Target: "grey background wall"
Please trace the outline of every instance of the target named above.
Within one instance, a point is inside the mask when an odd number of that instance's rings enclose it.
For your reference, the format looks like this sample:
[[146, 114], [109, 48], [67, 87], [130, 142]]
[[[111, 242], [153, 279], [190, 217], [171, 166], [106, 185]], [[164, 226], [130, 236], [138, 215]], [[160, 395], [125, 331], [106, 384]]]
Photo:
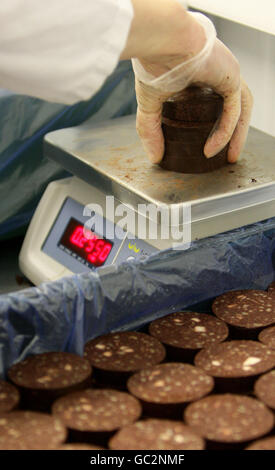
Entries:
[[263, 0], [259, 2], [255, 0], [231, 0], [230, 2], [222, 0], [190, 0], [188, 3], [190, 7], [208, 14], [214, 22], [216, 27], [218, 36], [232, 51], [238, 59], [241, 65], [242, 74], [247, 82], [254, 96], [254, 104], [251, 125], [269, 134], [275, 136], [275, 0]]

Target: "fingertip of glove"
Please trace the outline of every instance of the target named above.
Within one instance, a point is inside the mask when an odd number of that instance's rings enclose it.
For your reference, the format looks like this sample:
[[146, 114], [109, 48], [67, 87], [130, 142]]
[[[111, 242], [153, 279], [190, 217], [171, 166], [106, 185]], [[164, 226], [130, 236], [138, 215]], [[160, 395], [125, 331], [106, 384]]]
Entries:
[[152, 148], [152, 145], [147, 143], [146, 141], [143, 141], [143, 146], [148, 158], [150, 161], [150, 162], [155, 164], [160, 163], [160, 162], [162, 159], [162, 154], [159, 154], [161, 153], [155, 150], [157, 149]]
[[149, 159], [151, 163], [156, 164], [160, 163], [162, 159], [159, 155], [154, 154], [150, 153], [147, 152], [148, 159]]
[[204, 153], [205, 157], [209, 159], [214, 157], [215, 156], [224, 148], [226, 144], [223, 143], [222, 146], [219, 142], [219, 145], [215, 144], [215, 143], [210, 141], [206, 143], [204, 149]]
[[235, 149], [229, 148], [228, 155], [228, 162], [231, 163], [236, 163], [241, 153], [241, 149], [237, 150]]
[[215, 150], [208, 150], [204, 149], [204, 154], [207, 159], [213, 158], [218, 152]]

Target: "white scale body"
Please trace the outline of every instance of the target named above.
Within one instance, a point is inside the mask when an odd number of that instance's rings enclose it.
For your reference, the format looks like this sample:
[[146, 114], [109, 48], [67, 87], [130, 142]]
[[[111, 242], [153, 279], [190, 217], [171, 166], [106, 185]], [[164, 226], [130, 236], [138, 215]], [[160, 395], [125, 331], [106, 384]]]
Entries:
[[[152, 204], [158, 209], [169, 208], [169, 230], [174, 228], [184, 234], [184, 242], [210, 236], [275, 216], [275, 138], [250, 127], [246, 146], [237, 164], [227, 166], [212, 173], [196, 175], [188, 175], [166, 171], [148, 161], [135, 129], [135, 116], [128, 116], [96, 124], [85, 123], [77, 127], [59, 130], [45, 135], [44, 153], [75, 176], [50, 183], [42, 197], [30, 224], [19, 257], [20, 268], [27, 278], [37, 285], [44, 281], [55, 280], [72, 273], [79, 273], [134, 259], [141, 260], [151, 254], [174, 245], [174, 238], [161, 239], [161, 219], [151, 220], [149, 215], [140, 212], [140, 204]], [[87, 242], [73, 236], [89, 219], [83, 209], [90, 204], [98, 204], [103, 212], [93, 214], [93, 220], [103, 221], [103, 233], [96, 232], [97, 241]], [[106, 196], [114, 196], [114, 209], [123, 207], [134, 217], [135, 223], [132, 230], [125, 231], [120, 225], [122, 217], [111, 217], [106, 210]], [[155, 224], [156, 237], [139, 237], [139, 224], [147, 228]], [[112, 240], [105, 236], [107, 228], [115, 228], [115, 236]], [[187, 213], [191, 223], [184, 218]], [[179, 219], [175, 214], [183, 214]]]

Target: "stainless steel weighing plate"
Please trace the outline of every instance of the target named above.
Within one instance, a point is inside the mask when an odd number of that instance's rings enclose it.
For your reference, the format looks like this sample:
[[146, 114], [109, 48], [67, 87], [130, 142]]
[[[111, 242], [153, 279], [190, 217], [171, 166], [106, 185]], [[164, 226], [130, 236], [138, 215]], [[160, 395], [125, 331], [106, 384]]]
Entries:
[[[159, 208], [167, 205], [172, 214], [185, 204], [191, 204], [192, 228], [192, 239], [205, 237], [275, 216], [275, 138], [251, 127], [245, 148], [236, 164], [232, 164], [211, 173], [195, 175], [166, 171], [148, 161], [135, 128], [135, 114], [95, 124], [89, 121], [79, 126], [51, 132], [45, 136], [45, 154], [74, 175], [100, 190], [107, 195], [113, 195], [119, 202], [132, 205], [137, 212], [139, 203], [153, 203]], [[179, 220], [179, 225], [184, 221]]]

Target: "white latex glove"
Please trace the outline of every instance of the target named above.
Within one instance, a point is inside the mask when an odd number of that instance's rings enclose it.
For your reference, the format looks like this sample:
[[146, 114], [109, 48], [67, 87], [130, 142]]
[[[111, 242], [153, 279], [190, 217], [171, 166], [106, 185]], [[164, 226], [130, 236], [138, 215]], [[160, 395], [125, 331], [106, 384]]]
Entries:
[[214, 132], [208, 139], [205, 145], [204, 150], [206, 157], [212, 157], [222, 150], [231, 139], [228, 154], [228, 162], [235, 162], [240, 154], [246, 140], [253, 102], [251, 92], [240, 75], [240, 68], [237, 60], [226, 46], [216, 38], [216, 32], [213, 24], [206, 16], [199, 13], [190, 13], [204, 28], [206, 40], [203, 48], [200, 53], [185, 62], [179, 64], [171, 70], [163, 74], [163, 69], [155, 63], [141, 62], [137, 59], [132, 60], [136, 81], [136, 93], [138, 105], [137, 116], [137, 130], [150, 160], [154, 163], [160, 162], [164, 153], [164, 140], [161, 128], [161, 115], [163, 102], [190, 85], [206, 86], [211, 88], [224, 98], [224, 106], [221, 118]]

